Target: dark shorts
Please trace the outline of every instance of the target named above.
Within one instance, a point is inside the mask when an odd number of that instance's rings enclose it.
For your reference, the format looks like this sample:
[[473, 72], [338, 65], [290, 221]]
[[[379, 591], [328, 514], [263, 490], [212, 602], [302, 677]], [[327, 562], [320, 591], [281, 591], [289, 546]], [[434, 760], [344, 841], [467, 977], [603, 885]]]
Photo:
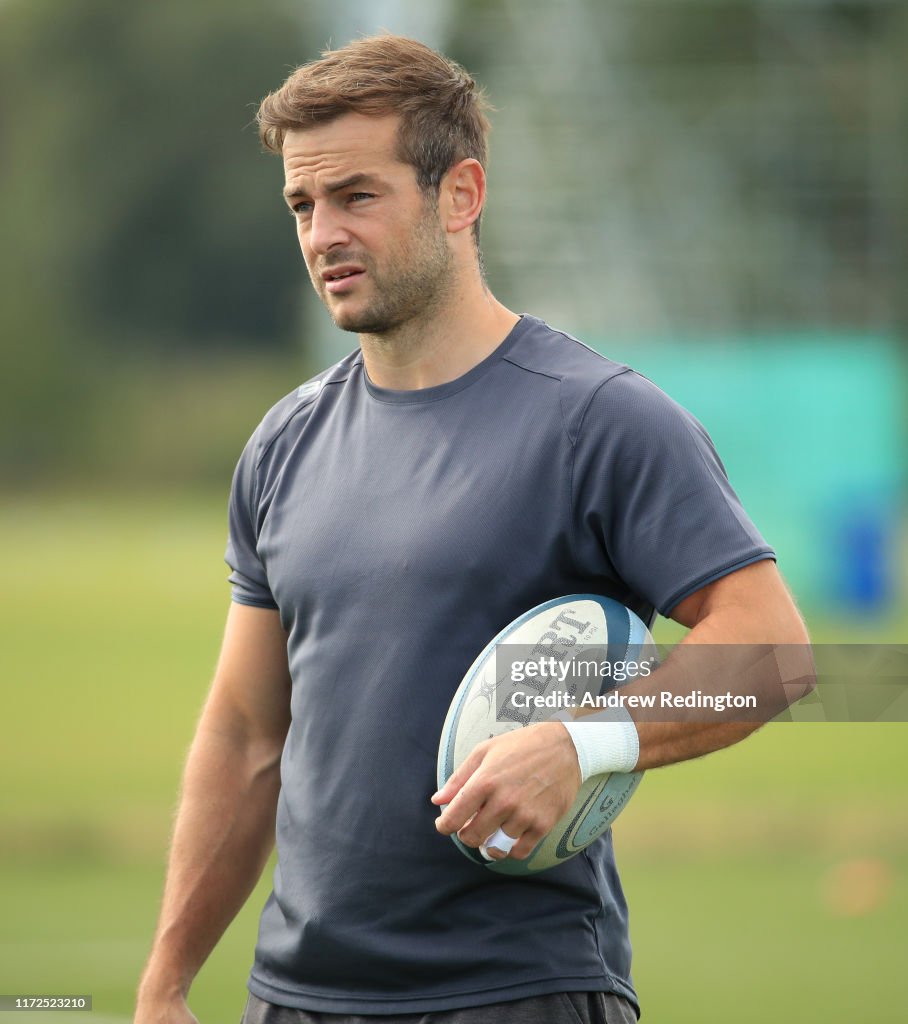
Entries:
[[636, 1024], [637, 1016], [630, 1001], [611, 993], [595, 992], [570, 992], [539, 996], [483, 1006], [442, 1011], [389, 1015], [353, 1015], [306, 1011], [272, 1004], [250, 993], [241, 1024]]

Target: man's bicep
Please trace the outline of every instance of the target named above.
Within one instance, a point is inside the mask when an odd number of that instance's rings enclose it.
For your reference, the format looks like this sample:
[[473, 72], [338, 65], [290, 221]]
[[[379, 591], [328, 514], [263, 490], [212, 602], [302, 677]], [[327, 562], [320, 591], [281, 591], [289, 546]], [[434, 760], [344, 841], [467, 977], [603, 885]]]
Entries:
[[773, 559], [763, 559], [729, 573], [689, 595], [671, 609], [669, 617], [691, 629], [710, 618], [722, 629], [712, 643], [773, 643], [804, 644], [809, 643], [802, 619]]
[[238, 741], [270, 741], [283, 743], [290, 721], [290, 677], [287, 653], [287, 639], [278, 611], [233, 602], [230, 607], [217, 668], [199, 727], [233, 735]]

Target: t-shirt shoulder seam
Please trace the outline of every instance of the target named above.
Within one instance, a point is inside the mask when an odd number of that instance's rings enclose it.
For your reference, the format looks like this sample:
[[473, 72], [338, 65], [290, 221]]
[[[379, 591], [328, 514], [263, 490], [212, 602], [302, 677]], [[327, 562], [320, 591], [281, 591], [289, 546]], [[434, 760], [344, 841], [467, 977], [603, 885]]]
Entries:
[[[341, 375], [333, 376], [332, 372], [336, 367], [319, 376], [314, 378], [302, 385], [297, 390], [298, 400], [279, 423], [275, 426], [266, 439], [262, 439], [260, 450], [255, 462], [255, 469], [258, 470], [271, 448], [298, 414], [315, 402], [324, 388], [330, 385], [342, 384], [348, 380], [350, 375], [349, 369]], [[317, 387], [308, 392], [303, 390], [317, 383]]]
[[[523, 371], [540, 376], [557, 383], [561, 390], [565, 376], [532, 366], [518, 360], [509, 353], [502, 357], [502, 361], [510, 364]], [[559, 389], [559, 409], [562, 426], [564, 433], [573, 448], [573, 443], [565, 414], [563, 399], [563, 393]]]
[[577, 425], [577, 437], [571, 440], [576, 447], [576, 442], [579, 438], [581, 433], [586, 415], [595, 398], [600, 391], [609, 384], [629, 373], [636, 373], [631, 367], [622, 365], [617, 367], [616, 372], [602, 380], [591, 390], [583, 407]]
[[314, 402], [317, 395], [313, 394], [301, 400], [293, 407], [270, 434], [266, 440], [262, 440], [260, 451], [255, 462], [255, 469], [258, 470], [273, 445], [286, 429], [297, 414]]
[[631, 367], [611, 361], [577, 339], [563, 332], [545, 325], [551, 332], [588, 351], [604, 363], [610, 363], [615, 370], [596, 382], [583, 405], [578, 423], [576, 436], [572, 435], [565, 406], [564, 385], [567, 375], [533, 365], [528, 361], [521, 361], [519, 357], [512, 353], [502, 356], [502, 361], [530, 373], [558, 382], [562, 389], [559, 396], [561, 417], [564, 430], [570, 444], [574, 449], [587, 410], [598, 391], [607, 383], [629, 372], [634, 372]]
[[[559, 337], [569, 343], [582, 349], [603, 363], [610, 363], [614, 366], [629, 369], [622, 364], [616, 362], [586, 343], [563, 330], [552, 326], [543, 320], [537, 320], [538, 325], [550, 333]], [[502, 358], [524, 369], [560, 380], [564, 379], [565, 375], [540, 369], [519, 361], [514, 352], [510, 351]]]
[[591, 346], [577, 338], [558, 328], [553, 327], [544, 321], [541, 321], [551, 332], [584, 349], [601, 359], [606, 360], [607, 358]]
[[501, 357], [503, 362], [507, 362], [524, 371], [546, 377], [559, 382], [563, 380], [563, 375], [544, 370], [521, 361], [512, 353], [507, 353]]
[[583, 407], [577, 426], [577, 435], [573, 439], [568, 431], [568, 437], [571, 444], [571, 465], [568, 483], [569, 489], [569, 516], [570, 530], [569, 534], [571, 547], [575, 548], [577, 541], [575, 534], [576, 529], [575, 516], [575, 478], [577, 445], [586, 415], [596, 395], [609, 383], [629, 372], [633, 372], [630, 367], [623, 366], [616, 372], [598, 383], [591, 391]]

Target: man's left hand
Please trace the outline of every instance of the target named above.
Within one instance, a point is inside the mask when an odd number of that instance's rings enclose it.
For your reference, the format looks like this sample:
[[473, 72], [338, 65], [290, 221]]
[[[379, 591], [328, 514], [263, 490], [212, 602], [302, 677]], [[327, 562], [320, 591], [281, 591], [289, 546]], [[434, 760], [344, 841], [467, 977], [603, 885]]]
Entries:
[[[436, 821], [436, 828], [444, 835], [456, 834], [465, 845], [477, 848], [499, 828], [517, 841], [509, 855], [518, 859], [526, 858], [569, 808], [576, 797], [582, 782], [576, 751], [568, 732], [560, 722], [546, 722], [516, 730], [480, 743], [432, 798], [433, 803], [446, 806]], [[493, 847], [488, 852], [495, 860], [509, 856]]]

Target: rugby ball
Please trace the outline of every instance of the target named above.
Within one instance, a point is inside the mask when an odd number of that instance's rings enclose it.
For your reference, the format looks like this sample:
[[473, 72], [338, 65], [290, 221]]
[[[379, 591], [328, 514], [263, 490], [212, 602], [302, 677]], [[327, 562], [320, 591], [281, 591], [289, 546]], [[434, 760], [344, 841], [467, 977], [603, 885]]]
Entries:
[[[657, 649], [645, 624], [631, 611], [613, 599], [591, 594], [576, 594], [553, 599], [526, 612], [495, 636], [470, 666], [453, 699], [442, 730], [437, 763], [437, 781], [440, 788], [478, 743], [518, 728], [552, 719], [559, 711], [607, 708], [611, 691], [631, 679], [648, 674], [657, 663]], [[513, 875], [526, 875], [551, 868], [581, 852], [602, 835], [626, 804], [642, 779], [643, 772], [603, 774], [589, 778], [581, 787], [575, 802], [526, 859], [485, 860], [479, 851], [463, 844], [455, 835], [451, 837], [462, 853], [474, 862], [496, 872]]]

